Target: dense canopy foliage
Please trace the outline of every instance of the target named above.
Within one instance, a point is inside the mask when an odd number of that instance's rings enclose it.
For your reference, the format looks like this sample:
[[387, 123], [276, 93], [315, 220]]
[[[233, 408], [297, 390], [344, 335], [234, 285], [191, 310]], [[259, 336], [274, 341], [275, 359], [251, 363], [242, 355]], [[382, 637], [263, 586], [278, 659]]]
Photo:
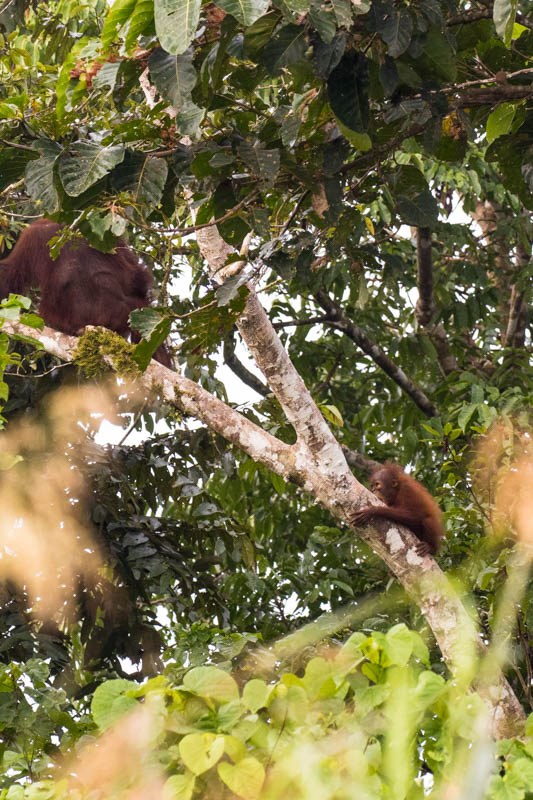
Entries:
[[[270, 388], [253, 370], [234, 332], [252, 279], [287, 352], [362, 482], [373, 463], [390, 459], [407, 467], [438, 498], [448, 533], [438, 561], [467, 599], [485, 641], [512, 632], [505, 672], [526, 714], [533, 710], [533, 594], [514, 534], [531, 539], [528, 522], [511, 520], [508, 509], [529, 492], [530, 421], [533, 391], [531, 291], [533, 182], [533, 4], [514, 0], [274, 0], [114, 0], [7, 1], [0, 4], [0, 243], [6, 255], [28, 220], [44, 215], [67, 224], [55, 250], [79, 233], [104, 252], [123, 234], [153, 267], [159, 290], [157, 307], [133, 313], [133, 322], [146, 339], [135, 355], [141, 366], [169, 332], [181, 372], [281, 441], [293, 444], [296, 432]], [[4, 732], [4, 785], [50, 776], [50, 762], [97, 728], [104, 730], [142, 697], [161, 708], [153, 739], [169, 781], [165, 797], [188, 798], [223, 783], [238, 796], [257, 797], [272, 761], [278, 766], [268, 792], [284, 797], [292, 779], [287, 758], [309, 758], [319, 773], [325, 753], [343, 763], [346, 796], [381, 797], [404, 761], [397, 797], [416, 797], [463, 766], [476, 728], [476, 704], [459, 714], [457, 694], [469, 687], [451, 683], [425, 620], [369, 546], [303, 490], [231, 444], [233, 440], [161, 402], [112, 400], [128, 432], [119, 445], [87, 444], [98, 422], [74, 400], [62, 407], [57, 390], [89, 381], [31, 343], [1, 334], [0, 349], [5, 428], [2, 461], [10, 488], [23, 486], [53, 550], [54, 581], [66, 587], [71, 603], [40, 620], [25, 581], [5, 580], [0, 591], [0, 727]], [[59, 451], [79, 481], [69, 494], [83, 500], [82, 526], [91, 531], [106, 566], [64, 566], [61, 539], [42, 510], [55, 479], [42, 468]], [[492, 779], [494, 797], [521, 797], [533, 786], [533, 761], [524, 745], [506, 743], [501, 753], [522, 765]], [[209, 271], [205, 236], [213, 222], [238, 270], [218, 289]], [[347, 738], [331, 749], [291, 750], [301, 728], [318, 741], [343, 727]], [[383, 715], [406, 722], [405, 737], [389, 739]], [[82, 442], [60, 420], [85, 415]], [[518, 617], [503, 624], [496, 599], [502, 594]], [[275, 641], [318, 619], [309, 637]], [[521, 465], [525, 484], [505, 480], [510, 463]], [[345, 795], [321, 772], [325, 797]], [[345, 752], [364, 741], [358, 771]], [[236, 682], [217, 671], [198, 673], [210, 663], [234, 672]], [[5, 319], [18, 319], [21, 301], [9, 301]], [[302, 798], [313, 792], [303, 779], [297, 785]], [[271, 755], [278, 739], [289, 749]], [[508, 574], [521, 578], [509, 589]], [[480, 758], [493, 758], [487, 744]]]

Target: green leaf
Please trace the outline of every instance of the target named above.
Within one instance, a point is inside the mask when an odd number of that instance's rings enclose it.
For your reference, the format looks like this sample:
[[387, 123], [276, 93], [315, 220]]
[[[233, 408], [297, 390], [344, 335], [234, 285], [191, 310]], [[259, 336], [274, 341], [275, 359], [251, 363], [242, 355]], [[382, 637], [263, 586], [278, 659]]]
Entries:
[[283, 495], [286, 490], [286, 484], [284, 479], [280, 476], [275, 473], [270, 473], [270, 480], [274, 488], [279, 495]]
[[228, 305], [221, 306], [212, 302], [215, 296], [213, 292], [206, 296], [207, 305], [180, 322], [180, 334], [183, 340], [182, 353], [193, 353], [197, 355], [211, 348], [225, 338], [226, 334], [232, 329], [237, 319], [243, 311], [248, 291], [243, 285], [238, 291], [235, 299], [231, 300]]
[[421, 673], [418, 677], [418, 681], [414, 691], [414, 696], [421, 709], [425, 708], [434, 703], [446, 690], [446, 682], [442, 676], [428, 670]]
[[522, 782], [522, 784], [527, 791], [531, 791], [533, 784], [533, 759], [523, 757], [517, 759], [512, 764], [512, 769]]
[[190, 800], [193, 794], [196, 779], [194, 774], [185, 774], [183, 775], [173, 775], [168, 778], [163, 787], [163, 800]]
[[[7, 471], [13, 468], [18, 463], [24, 461], [24, 459], [21, 455], [14, 454], [5, 451], [0, 453], [0, 471]], [[5, 391], [8, 387], [4, 383], [3, 387], [0, 382], [1, 392], [1, 399], [7, 399], [7, 395]], [[9, 691], [11, 690], [2, 688], [0, 691]]]
[[371, 0], [351, 0], [353, 7], [353, 12], [357, 15], [362, 15], [366, 14], [370, 11], [371, 5]]
[[458, 424], [461, 429], [464, 433], [471, 418], [478, 408], [478, 404], [466, 404], [461, 410], [458, 415]]
[[266, 185], [271, 186], [274, 182], [279, 172], [280, 166], [280, 154], [278, 149], [265, 149], [258, 141], [252, 145], [248, 142], [243, 142], [238, 150], [239, 156]]
[[16, 784], [10, 786], [5, 795], [5, 800], [24, 800], [25, 794], [23, 786]]
[[114, 63], [110, 62], [106, 62], [94, 77], [92, 85], [96, 88], [103, 88], [107, 86], [112, 90], [115, 88], [120, 70], [123, 62], [118, 61]]
[[377, 31], [381, 36], [388, 46], [388, 54], [395, 59], [406, 51], [410, 44], [413, 32], [413, 22], [411, 14], [408, 9], [404, 8], [399, 9], [391, 7], [390, 12], [382, 17], [380, 21], [381, 25]]
[[449, 81], [454, 81], [457, 76], [457, 57], [450, 41], [441, 31], [433, 27], [428, 31], [424, 52], [425, 56], [430, 60], [437, 74]]
[[297, 14], [301, 14], [307, 12], [310, 6], [310, 0], [289, 0], [285, 3], [289, 9]]
[[184, 736], [179, 745], [179, 753], [186, 767], [195, 775], [199, 775], [208, 770], [217, 763], [224, 753], [224, 736], [217, 736], [211, 733], [192, 733]]
[[118, 31], [124, 26], [134, 11], [136, 4], [136, 0], [115, 0], [105, 19], [101, 35], [101, 38], [104, 48], [108, 49], [115, 39]]
[[268, 686], [265, 681], [258, 679], [252, 679], [245, 684], [242, 696], [242, 701], [247, 708], [254, 713], [258, 711], [261, 708], [267, 705], [272, 689], [272, 687]]
[[154, 5], [153, 0], [137, 0], [132, 14], [127, 27], [127, 33], [125, 43], [126, 50], [129, 51], [136, 46], [140, 36], [145, 35], [153, 35], [154, 31]]
[[4, 102], [0, 102], [0, 118], [5, 119], [14, 119], [18, 117], [22, 117], [22, 113], [19, 108], [15, 105]]
[[334, 40], [336, 33], [336, 21], [333, 6], [321, 3], [320, 0], [311, 0], [311, 4], [308, 16], [309, 20], [319, 34], [321, 39], [324, 43], [329, 44]]
[[[225, 279], [221, 285], [215, 289], [215, 294], [218, 306], [225, 306], [227, 305], [238, 296], [240, 288], [246, 284], [248, 280], [248, 275], [245, 273], [241, 273]], [[245, 289], [245, 293], [248, 294], [249, 289]]]
[[160, 204], [168, 174], [168, 166], [166, 160], [150, 156], [146, 156], [140, 153], [127, 153], [123, 161], [113, 170], [112, 177], [113, 183], [119, 191], [128, 192], [136, 203], [144, 204], [151, 210]]
[[486, 137], [488, 142], [491, 143], [497, 138], [508, 133], [511, 129], [512, 123], [517, 109], [521, 104], [507, 102], [500, 105], [489, 115], [486, 125]]
[[434, 227], [438, 219], [438, 206], [436, 201], [428, 189], [410, 196], [398, 195], [396, 199], [397, 211], [401, 221], [405, 224], [416, 227]]
[[201, 0], [154, 0], [154, 12], [156, 32], [163, 49], [173, 55], [180, 55], [186, 51], [195, 35], [198, 26], [201, 4]]
[[176, 130], [180, 133], [194, 138], [198, 138], [200, 124], [205, 114], [205, 110], [199, 107], [192, 102], [187, 102], [180, 110], [175, 119], [176, 126]]
[[352, 23], [352, 2], [349, 0], [332, 0], [332, 4], [337, 22], [338, 27], [345, 27], [348, 31]]
[[298, 62], [304, 58], [306, 47], [305, 28], [301, 26], [291, 24], [285, 26], [280, 29], [271, 37], [266, 45], [264, 52], [264, 62], [269, 74], [273, 76], [279, 74], [283, 68], [289, 66]]
[[105, 147], [92, 142], [84, 141], [76, 141], [59, 157], [59, 174], [65, 190], [70, 196], [77, 197], [102, 178], [106, 176], [124, 158], [125, 150], [124, 145], [116, 145]]
[[130, 315], [130, 322], [133, 328], [139, 332], [144, 339], [148, 339], [160, 323], [162, 319], [162, 314], [158, 309], [149, 307], [133, 310]]
[[339, 63], [346, 49], [347, 37], [345, 33], [341, 31], [329, 44], [325, 44], [321, 39], [317, 39], [313, 45], [313, 68], [316, 75], [323, 79], [327, 79], [333, 70]]
[[66, 112], [72, 108], [69, 101], [72, 95], [72, 90], [70, 86], [70, 74], [78, 58], [81, 51], [87, 46], [88, 40], [84, 37], [75, 44], [63, 62], [56, 84], [56, 103], [55, 110], [57, 119], [62, 121]]
[[250, 756], [233, 765], [226, 762], [220, 763], [217, 768], [218, 773], [221, 779], [233, 793], [247, 800], [255, 800], [260, 794], [265, 778], [265, 771], [263, 765], [255, 758]]
[[175, 108], [180, 109], [185, 102], [189, 102], [191, 93], [197, 82], [198, 76], [193, 63], [193, 54], [192, 50], [177, 56], [166, 52], [160, 48], [156, 48], [151, 55], [148, 64], [150, 75], [161, 96], [170, 102]]
[[235, 681], [227, 672], [212, 666], [204, 666], [194, 668], [187, 672], [183, 680], [183, 684], [186, 689], [199, 695], [204, 697], [208, 697], [222, 703], [231, 701], [239, 698], [239, 693], [237, 685]]
[[248, 27], [265, 14], [270, 5], [269, 0], [217, 0], [217, 5], [228, 13], [235, 17], [239, 22]]
[[347, 128], [339, 119], [338, 121], [339, 129], [348, 141], [356, 148], [362, 152], [366, 152], [372, 148], [372, 141], [370, 137], [367, 133], [357, 133]]
[[326, 419], [333, 424], [340, 427], [344, 426], [344, 421], [341, 414], [339, 410], [336, 406], [328, 404], [317, 404]]
[[244, 32], [244, 52], [247, 57], [253, 59], [257, 58], [262, 50], [268, 43], [272, 36], [279, 19], [278, 14], [271, 11], [258, 20]]
[[44, 328], [44, 322], [42, 318], [36, 314], [31, 313], [29, 314], [21, 314], [20, 318], [20, 322], [23, 324], [36, 329], [41, 330]]
[[127, 680], [121, 679], [114, 679], [105, 682], [96, 688], [91, 704], [91, 712], [94, 720], [98, 727], [105, 730], [127, 713], [132, 710], [140, 706], [135, 698], [126, 696], [126, 692], [133, 691], [137, 688], [135, 684]]
[[359, 133], [365, 133], [367, 129], [369, 120], [368, 79], [367, 59], [363, 54], [355, 52], [345, 53], [338, 65], [331, 73], [327, 81], [329, 101], [333, 112], [340, 122], [349, 129]]
[[408, 662], [413, 650], [413, 643], [411, 631], [406, 627], [404, 623], [399, 623], [391, 628], [384, 637], [383, 644], [384, 651], [392, 664], [399, 666], [405, 666]]
[[496, 31], [507, 47], [510, 48], [518, 5], [518, 0], [494, 0], [493, 11], [493, 18]]
[[146, 369], [150, 362], [155, 352], [167, 339], [171, 329], [171, 320], [167, 318], [162, 318], [159, 322], [153, 329], [148, 339], [137, 344], [132, 353], [132, 357], [142, 371]]
[[44, 213], [52, 215], [59, 209], [59, 196], [55, 186], [54, 175], [54, 166], [63, 149], [53, 141], [41, 140], [33, 145], [33, 149], [37, 150], [42, 155], [38, 159], [28, 162], [25, 173], [25, 182], [29, 193], [37, 207]]

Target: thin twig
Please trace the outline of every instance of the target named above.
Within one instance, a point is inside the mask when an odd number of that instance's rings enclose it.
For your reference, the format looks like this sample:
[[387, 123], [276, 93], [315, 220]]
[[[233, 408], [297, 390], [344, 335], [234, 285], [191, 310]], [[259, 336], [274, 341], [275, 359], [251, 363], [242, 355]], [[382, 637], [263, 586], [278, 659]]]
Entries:
[[127, 430], [122, 438], [118, 443], [119, 447], [123, 445], [125, 441], [136, 426], [147, 406], [147, 401], [145, 400], [142, 405], [138, 412], [135, 416], [130, 426]]
[[273, 327], [277, 330], [287, 327], [294, 326], [294, 327], [312, 325], [317, 323], [328, 322], [332, 322], [330, 315], [326, 314], [324, 315], [318, 316], [301, 320], [298, 319], [273, 323]]

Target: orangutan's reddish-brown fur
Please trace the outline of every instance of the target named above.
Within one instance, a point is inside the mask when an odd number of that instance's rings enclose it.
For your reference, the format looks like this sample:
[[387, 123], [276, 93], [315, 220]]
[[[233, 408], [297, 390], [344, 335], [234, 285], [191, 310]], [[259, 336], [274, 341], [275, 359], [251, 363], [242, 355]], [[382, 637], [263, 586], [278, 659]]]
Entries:
[[[78, 334], [88, 325], [105, 327], [133, 340], [139, 341], [138, 334], [132, 333], [129, 324], [129, 315], [132, 310], [149, 305], [154, 281], [151, 271], [122, 240], [118, 240], [115, 253], [103, 253], [90, 246], [86, 240], [76, 240], [63, 245], [56, 260], [51, 257], [48, 243], [62, 228], [61, 224], [42, 218], [30, 224], [23, 232], [8, 257], [0, 262], [0, 299], [11, 293], [24, 294], [29, 288], [40, 288], [40, 302], [39, 313], [47, 325], [68, 334]], [[171, 367], [171, 359], [167, 350], [163, 344], [154, 354], [155, 358], [167, 367]]]
[[435, 500], [423, 486], [403, 471], [399, 466], [388, 463], [374, 470], [370, 477], [370, 489], [385, 505], [379, 506], [371, 505], [357, 511], [351, 517], [351, 521], [358, 526], [364, 524], [376, 517], [383, 517], [402, 524], [413, 532], [419, 541], [416, 549], [419, 555], [435, 554], [438, 550], [444, 533], [440, 510]]

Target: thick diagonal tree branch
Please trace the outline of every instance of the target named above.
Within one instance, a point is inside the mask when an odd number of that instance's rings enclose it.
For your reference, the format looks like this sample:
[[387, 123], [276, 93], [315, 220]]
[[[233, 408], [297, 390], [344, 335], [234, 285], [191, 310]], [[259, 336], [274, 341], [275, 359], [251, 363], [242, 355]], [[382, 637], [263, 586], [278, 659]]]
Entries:
[[349, 448], [345, 445], [342, 445], [342, 450], [348, 464], [356, 469], [361, 470], [366, 472], [370, 472], [380, 466], [379, 463], [372, 459], [367, 458], [362, 454]]
[[224, 362], [241, 381], [249, 386], [259, 394], [266, 397], [270, 392], [270, 389], [236, 357], [233, 332], [231, 332], [224, 341], [223, 352]]
[[340, 306], [327, 295], [325, 291], [321, 290], [315, 294], [315, 298], [322, 308], [327, 311], [330, 318], [329, 325], [342, 332], [356, 344], [364, 352], [410, 397], [424, 414], [429, 417], [437, 416], [439, 412], [437, 407], [432, 403], [422, 390], [406, 375], [404, 371], [393, 362], [378, 345], [374, 342], [357, 326], [350, 321]]

